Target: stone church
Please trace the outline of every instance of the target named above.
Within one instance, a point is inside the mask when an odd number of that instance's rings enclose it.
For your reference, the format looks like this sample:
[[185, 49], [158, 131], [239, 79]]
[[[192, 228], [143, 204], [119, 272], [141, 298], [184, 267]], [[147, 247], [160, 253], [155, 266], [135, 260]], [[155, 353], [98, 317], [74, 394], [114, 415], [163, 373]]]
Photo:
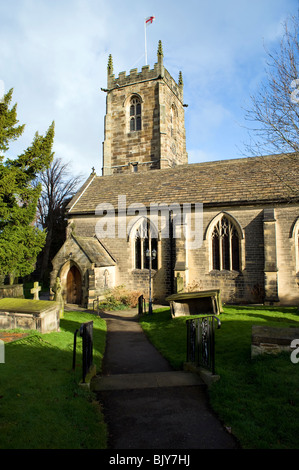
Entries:
[[164, 66], [162, 45], [159, 41], [156, 65], [152, 69], [145, 65], [139, 73], [137, 69], [113, 75], [112, 56], [108, 62], [106, 98], [106, 112], [104, 126], [103, 161], [102, 175], [98, 176], [93, 169], [88, 179], [68, 205], [67, 240], [52, 261], [51, 286], [60, 276], [65, 302], [91, 307], [95, 299], [112, 286], [125, 285], [128, 289], [148, 293], [150, 272], [153, 299], [163, 304], [167, 296], [177, 291], [178, 280], [184, 291], [220, 289], [223, 302], [282, 304], [293, 305], [299, 303], [299, 203], [298, 198], [299, 160], [297, 155], [285, 154], [188, 164], [185, 135], [183, 81], [181, 72], [176, 83]]

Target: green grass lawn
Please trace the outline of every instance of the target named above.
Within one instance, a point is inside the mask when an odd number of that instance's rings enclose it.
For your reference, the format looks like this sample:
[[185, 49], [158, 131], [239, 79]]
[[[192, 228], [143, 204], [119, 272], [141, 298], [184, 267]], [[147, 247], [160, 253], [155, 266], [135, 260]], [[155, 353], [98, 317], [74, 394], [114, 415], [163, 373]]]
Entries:
[[[216, 333], [216, 374], [220, 374], [220, 380], [209, 389], [210, 403], [224, 425], [231, 427], [233, 433], [239, 440], [242, 447], [254, 449], [266, 448], [299, 449], [299, 364], [292, 364], [289, 353], [283, 353], [276, 356], [262, 356], [251, 360], [251, 325], [299, 327], [299, 314], [297, 308], [262, 307], [246, 307], [224, 306], [224, 313], [220, 315], [222, 326]], [[180, 369], [186, 359], [186, 319], [191, 317], [171, 318], [169, 310], [156, 310], [152, 316], [144, 315], [141, 319], [141, 325], [151, 341], [176, 369]]]
[[[107, 431], [99, 405], [90, 392], [79, 387], [82, 372], [81, 361], [81, 339], [78, 335], [76, 371], [72, 371], [73, 332], [84, 322], [94, 320], [94, 362], [100, 371], [105, 347], [106, 325], [102, 318], [80, 312], [66, 312], [61, 322], [61, 331], [42, 335], [34, 332], [22, 339], [5, 345], [5, 363], [0, 365], [0, 449], [106, 449]], [[243, 448], [274, 448], [299, 449], [298, 427], [299, 419], [299, 364], [293, 364], [290, 360], [290, 355], [285, 353], [278, 356], [264, 356], [251, 360], [250, 351], [252, 325], [284, 326], [299, 327], [299, 316], [297, 308], [225, 307], [221, 317], [221, 329], [216, 330], [216, 372], [222, 378], [209, 389], [210, 403], [223, 423], [232, 429], [233, 434], [238, 438]], [[141, 317], [141, 324], [150, 339], [176, 369], [181, 369], [186, 358], [186, 317], [172, 319], [168, 309], [162, 309], [151, 316], [145, 315]]]
[[45, 334], [32, 333], [23, 339], [10, 343], [5, 344], [5, 363], [0, 365], [0, 448], [5, 449], [101, 449], [106, 448], [107, 431], [99, 405], [94, 399], [92, 394], [78, 385], [82, 377], [82, 337], [77, 336], [77, 351], [76, 370], [72, 371], [73, 344], [74, 332], [82, 323], [93, 320], [94, 324], [93, 338], [94, 342], [94, 363], [100, 371], [105, 347], [106, 329], [105, 321], [96, 316], [80, 312], [66, 312], [60, 324], [62, 331]]

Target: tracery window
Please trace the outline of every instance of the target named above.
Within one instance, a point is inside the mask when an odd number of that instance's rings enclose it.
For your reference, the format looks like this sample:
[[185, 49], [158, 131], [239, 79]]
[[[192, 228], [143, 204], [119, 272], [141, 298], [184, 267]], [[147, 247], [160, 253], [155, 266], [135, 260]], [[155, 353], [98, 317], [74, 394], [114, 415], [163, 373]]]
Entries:
[[149, 265], [150, 259], [146, 256], [146, 252], [149, 248], [151, 254], [155, 249], [156, 253], [156, 257], [152, 259], [152, 269], [157, 269], [157, 237], [151, 236], [150, 227], [150, 221], [147, 219], [142, 219], [138, 226], [135, 228], [134, 237], [134, 265], [135, 269], [149, 269]]
[[130, 101], [130, 130], [131, 132], [141, 130], [141, 123], [142, 119], [141, 112], [142, 114], [141, 105], [141, 101], [139, 97], [135, 96], [133, 96]]
[[240, 268], [240, 241], [238, 232], [233, 222], [225, 216], [223, 216], [216, 224], [212, 233], [212, 269], [222, 271], [220, 270], [238, 271]]

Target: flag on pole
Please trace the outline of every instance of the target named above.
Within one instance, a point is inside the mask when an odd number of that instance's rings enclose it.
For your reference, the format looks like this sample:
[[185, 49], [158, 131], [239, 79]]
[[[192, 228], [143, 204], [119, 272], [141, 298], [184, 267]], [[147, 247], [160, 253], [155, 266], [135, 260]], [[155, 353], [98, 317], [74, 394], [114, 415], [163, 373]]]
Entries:
[[145, 19], [145, 24], [147, 25], [152, 24], [155, 19], [155, 17], [153, 16], [151, 16]]
[[146, 32], [146, 28], [147, 30], [146, 26], [150, 24], [152, 24], [155, 19], [154, 15], [149, 17], [145, 18], [144, 28], [145, 32], [145, 63], [147, 66], [147, 49]]

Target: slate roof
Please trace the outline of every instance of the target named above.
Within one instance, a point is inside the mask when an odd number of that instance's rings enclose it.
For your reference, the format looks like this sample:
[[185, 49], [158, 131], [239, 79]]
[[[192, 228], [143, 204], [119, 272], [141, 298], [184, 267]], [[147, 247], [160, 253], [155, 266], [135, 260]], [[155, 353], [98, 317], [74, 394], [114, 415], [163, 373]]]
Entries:
[[83, 251], [89, 259], [91, 263], [93, 263], [97, 266], [105, 267], [106, 266], [113, 266], [116, 264], [111, 256], [97, 238], [93, 237], [81, 237], [72, 235], [72, 237], [78, 244]]
[[126, 195], [127, 208], [131, 203], [142, 203], [148, 207], [150, 203], [202, 203], [207, 206], [212, 206], [295, 201], [299, 201], [299, 154], [283, 154], [258, 157], [253, 157], [184, 165], [178, 166], [172, 169], [154, 170], [146, 172], [123, 174], [116, 174], [109, 176], [101, 176], [91, 175], [78, 193], [73, 198], [68, 207], [69, 214], [84, 213], [93, 213], [98, 204], [105, 202], [112, 204], [116, 210], [118, 205], [118, 195]]

